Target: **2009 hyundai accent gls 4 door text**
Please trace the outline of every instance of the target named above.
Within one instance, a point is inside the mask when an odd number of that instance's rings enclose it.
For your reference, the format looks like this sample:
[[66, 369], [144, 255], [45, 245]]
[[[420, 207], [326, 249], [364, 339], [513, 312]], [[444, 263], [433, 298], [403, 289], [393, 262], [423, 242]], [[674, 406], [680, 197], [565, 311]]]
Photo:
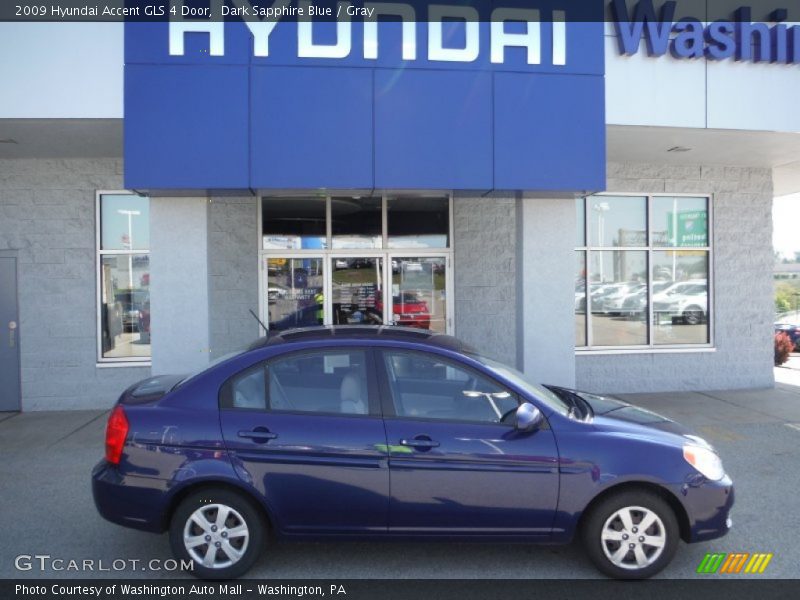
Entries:
[[203, 578], [232, 578], [244, 574], [254, 563], [268, 539], [356, 538], [455, 539], [565, 543], [580, 535], [590, 559], [605, 574], [620, 578], [646, 578], [668, 565], [681, 541], [697, 542], [720, 537], [730, 529], [734, 490], [716, 452], [703, 440], [672, 421], [611, 398], [530, 384], [519, 372], [478, 355], [454, 337], [411, 328], [341, 326], [293, 330], [257, 341], [246, 351], [221, 359], [193, 377], [152, 377], [124, 391], [108, 420], [105, 457], [92, 472], [94, 499], [100, 514], [110, 521], [133, 528], [168, 533], [175, 557], [194, 562], [194, 574]]

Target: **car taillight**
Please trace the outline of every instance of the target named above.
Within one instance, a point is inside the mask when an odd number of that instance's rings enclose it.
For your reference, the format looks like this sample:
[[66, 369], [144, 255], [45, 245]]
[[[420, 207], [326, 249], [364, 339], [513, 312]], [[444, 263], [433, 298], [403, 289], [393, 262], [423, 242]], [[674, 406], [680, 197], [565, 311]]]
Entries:
[[129, 428], [129, 424], [122, 405], [117, 405], [112, 411], [109, 417], [106, 429], [105, 448], [105, 457], [108, 462], [112, 464], [119, 464]]

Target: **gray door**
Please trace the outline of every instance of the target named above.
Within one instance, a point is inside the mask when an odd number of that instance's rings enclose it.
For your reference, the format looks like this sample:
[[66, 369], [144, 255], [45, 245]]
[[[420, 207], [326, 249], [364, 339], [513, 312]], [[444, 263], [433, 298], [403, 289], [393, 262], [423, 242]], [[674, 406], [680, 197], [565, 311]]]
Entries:
[[0, 411], [20, 411], [20, 365], [17, 288], [17, 260], [15, 256], [0, 255]]

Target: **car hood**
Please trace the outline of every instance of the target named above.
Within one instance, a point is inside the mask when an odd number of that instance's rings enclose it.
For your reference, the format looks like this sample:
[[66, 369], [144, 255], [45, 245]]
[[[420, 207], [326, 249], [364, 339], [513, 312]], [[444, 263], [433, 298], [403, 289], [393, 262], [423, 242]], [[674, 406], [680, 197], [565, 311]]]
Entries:
[[690, 441], [699, 445], [710, 446], [691, 429], [675, 421], [657, 413], [634, 405], [612, 396], [607, 396], [560, 388], [565, 391], [576, 395], [589, 404], [594, 414], [593, 422], [595, 426], [618, 431], [631, 435], [640, 434], [660, 437], [672, 443], [683, 443]]

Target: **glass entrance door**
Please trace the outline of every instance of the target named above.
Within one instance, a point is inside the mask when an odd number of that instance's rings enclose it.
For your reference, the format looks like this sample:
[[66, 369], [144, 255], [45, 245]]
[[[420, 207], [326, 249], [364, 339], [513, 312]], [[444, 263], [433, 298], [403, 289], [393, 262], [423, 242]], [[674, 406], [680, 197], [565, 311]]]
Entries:
[[263, 256], [262, 275], [264, 281], [262, 303], [262, 316], [270, 331], [281, 331], [287, 329], [323, 324], [324, 314], [324, 282], [323, 259], [319, 257]]
[[450, 329], [447, 291], [449, 274], [447, 256], [414, 256], [391, 254], [389, 258], [391, 266], [390, 288], [391, 300], [387, 320], [397, 325], [426, 329], [440, 333], [448, 333]]
[[385, 256], [381, 254], [361, 254], [336, 254], [331, 257], [329, 269], [330, 275], [329, 293], [330, 301], [325, 305], [329, 316], [325, 321], [335, 325], [344, 324], [363, 324], [380, 325], [385, 323], [385, 311], [383, 293], [385, 286], [384, 275]]

